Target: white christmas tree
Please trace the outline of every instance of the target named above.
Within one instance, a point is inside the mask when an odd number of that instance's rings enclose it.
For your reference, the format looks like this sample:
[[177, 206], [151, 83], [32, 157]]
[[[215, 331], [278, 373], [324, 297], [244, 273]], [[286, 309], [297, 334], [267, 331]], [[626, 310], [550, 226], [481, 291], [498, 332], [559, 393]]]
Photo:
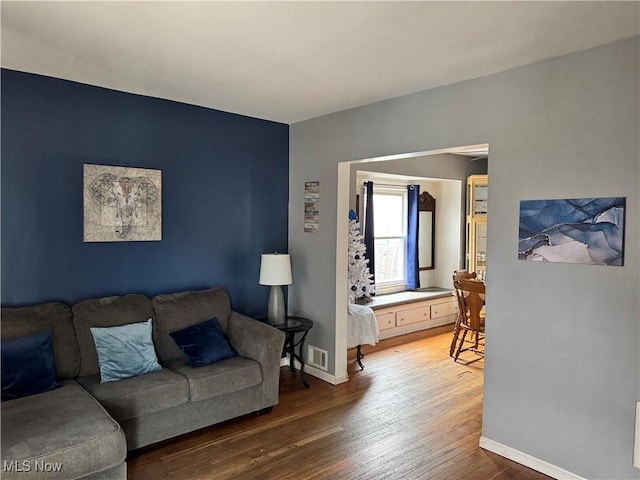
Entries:
[[367, 302], [371, 301], [372, 296], [375, 292], [375, 286], [368, 267], [369, 260], [365, 258], [366, 247], [357, 216], [353, 210], [349, 212], [349, 233], [348, 256], [348, 272], [349, 288], [348, 295], [349, 303], [355, 303], [356, 300], [363, 299]]

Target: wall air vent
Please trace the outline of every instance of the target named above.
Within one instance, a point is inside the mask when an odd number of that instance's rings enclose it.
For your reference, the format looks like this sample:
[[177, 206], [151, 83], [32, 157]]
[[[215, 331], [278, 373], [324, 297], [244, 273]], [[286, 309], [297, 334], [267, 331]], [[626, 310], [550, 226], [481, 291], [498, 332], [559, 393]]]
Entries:
[[328, 357], [328, 352], [311, 345], [308, 346], [307, 363], [309, 365], [325, 371], [329, 368], [327, 367]]

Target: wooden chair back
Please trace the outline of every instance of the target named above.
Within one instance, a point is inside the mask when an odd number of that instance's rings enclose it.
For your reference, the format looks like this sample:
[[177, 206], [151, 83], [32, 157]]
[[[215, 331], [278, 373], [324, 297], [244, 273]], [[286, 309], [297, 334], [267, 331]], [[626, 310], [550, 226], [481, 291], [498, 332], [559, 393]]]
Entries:
[[466, 270], [455, 270], [453, 273], [453, 281], [454, 291], [457, 299], [458, 305], [458, 311], [460, 316], [465, 312], [465, 308], [463, 303], [462, 294], [458, 287], [456, 286], [456, 282], [462, 280], [475, 280], [477, 276], [475, 272], [469, 272]]
[[468, 270], [464, 269], [460, 270], [454, 270], [453, 275], [453, 281], [465, 279], [466, 280], [474, 280], [478, 277], [477, 276], [476, 272], [468, 272]]
[[463, 311], [467, 314], [459, 316], [463, 327], [476, 332], [480, 332], [484, 330], [481, 320], [481, 312], [485, 302], [486, 287], [484, 283], [479, 281], [467, 279], [463, 279], [454, 281], [455, 290], [461, 292], [461, 300]]

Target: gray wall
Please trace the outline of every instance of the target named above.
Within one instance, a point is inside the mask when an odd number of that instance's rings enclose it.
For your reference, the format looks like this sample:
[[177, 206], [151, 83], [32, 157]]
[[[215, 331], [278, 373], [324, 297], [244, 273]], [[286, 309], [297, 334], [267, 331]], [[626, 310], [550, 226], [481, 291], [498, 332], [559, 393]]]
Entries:
[[[336, 323], [336, 278], [344, 274], [336, 271], [337, 173], [339, 162], [486, 142], [490, 143], [488, 251], [489, 271], [487, 342], [483, 415], [483, 436], [584, 477], [604, 479], [640, 478], [640, 472], [632, 467], [634, 404], [640, 398], [639, 225], [639, 37], [485, 77], [333, 114], [290, 126], [290, 251], [293, 255], [295, 284], [290, 287], [291, 309], [316, 320], [308, 341], [334, 354]], [[627, 196], [625, 266], [611, 267], [518, 261], [516, 251], [520, 199], [569, 198], [593, 196]], [[314, 234], [303, 233], [303, 185], [308, 180], [320, 180], [320, 231]]]

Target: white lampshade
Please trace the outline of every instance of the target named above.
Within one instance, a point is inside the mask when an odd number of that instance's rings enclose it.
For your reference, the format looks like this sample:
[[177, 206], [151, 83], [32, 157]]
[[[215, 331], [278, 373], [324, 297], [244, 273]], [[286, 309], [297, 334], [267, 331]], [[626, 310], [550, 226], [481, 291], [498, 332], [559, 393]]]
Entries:
[[261, 266], [260, 271], [259, 284], [264, 285], [288, 285], [292, 284], [292, 275], [291, 270], [290, 255], [288, 254], [272, 253], [274, 254], [261, 254]]

